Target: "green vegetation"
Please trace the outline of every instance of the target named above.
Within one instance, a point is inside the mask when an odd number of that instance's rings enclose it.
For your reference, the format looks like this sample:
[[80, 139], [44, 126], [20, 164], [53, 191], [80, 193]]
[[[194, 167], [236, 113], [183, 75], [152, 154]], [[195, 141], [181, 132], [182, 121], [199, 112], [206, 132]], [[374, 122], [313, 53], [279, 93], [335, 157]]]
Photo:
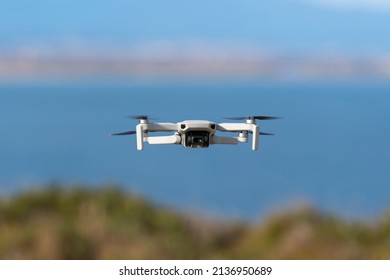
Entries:
[[303, 208], [274, 215], [257, 224], [232, 221], [218, 221], [188, 214], [180, 214], [173, 210], [150, 203], [140, 197], [126, 193], [117, 188], [99, 188], [101, 189], [53, 187], [49, 188], [21, 193], [9, 198], [0, 200], [0, 259], [7, 259], [390, 259], [390, 214], [372, 223], [350, 222], [318, 212], [311, 208]]

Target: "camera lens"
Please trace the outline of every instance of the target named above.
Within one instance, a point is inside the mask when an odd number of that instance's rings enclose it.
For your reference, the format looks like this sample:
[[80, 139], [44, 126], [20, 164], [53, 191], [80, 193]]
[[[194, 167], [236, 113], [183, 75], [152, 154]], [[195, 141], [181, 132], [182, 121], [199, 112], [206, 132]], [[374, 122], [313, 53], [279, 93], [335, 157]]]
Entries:
[[191, 131], [186, 133], [186, 139], [185, 144], [186, 142], [186, 147], [197, 148], [204, 148], [209, 146], [209, 132], [207, 131]]

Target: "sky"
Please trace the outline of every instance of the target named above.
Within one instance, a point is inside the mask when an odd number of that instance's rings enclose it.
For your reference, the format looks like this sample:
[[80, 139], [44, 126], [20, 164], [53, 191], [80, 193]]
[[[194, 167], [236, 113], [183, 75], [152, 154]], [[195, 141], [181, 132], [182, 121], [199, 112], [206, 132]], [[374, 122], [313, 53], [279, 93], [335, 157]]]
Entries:
[[27, 0], [7, 1], [2, 0], [0, 14], [0, 50], [53, 47], [69, 49], [88, 48], [114, 49], [155, 44], [178, 44], [184, 47], [192, 43], [201, 42], [205, 45], [239, 47], [245, 50], [251, 47], [261, 49], [283, 51], [333, 51], [365, 53], [390, 51], [390, 37], [386, 36], [390, 22], [390, 5], [388, 1], [348, 0], [276, 0], [272, 1], [258, 0], [220, 0], [208, 1], [168, 0], [164, 1], [146, 0], [117, 0], [113, 1], [103, 0], [39, 0], [31, 1]]

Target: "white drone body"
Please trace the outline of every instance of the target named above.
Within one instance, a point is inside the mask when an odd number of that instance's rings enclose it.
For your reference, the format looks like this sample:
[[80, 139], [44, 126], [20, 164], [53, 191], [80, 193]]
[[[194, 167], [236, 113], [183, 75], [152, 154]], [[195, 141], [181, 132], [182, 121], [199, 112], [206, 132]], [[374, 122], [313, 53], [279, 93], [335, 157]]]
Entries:
[[[136, 134], [137, 146], [137, 150], [143, 150], [145, 142], [152, 144], [180, 144], [187, 148], [206, 148], [210, 145], [219, 144], [235, 144], [248, 142], [248, 134], [252, 134], [252, 150], [256, 151], [259, 147], [259, 135], [274, 135], [267, 133], [261, 133], [259, 130], [259, 125], [256, 124], [256, 119], [274, 119], [275, 117], [258, 116], [248, 117], [244, 123], [219, 123], [203, 120], [189, 120], [176, 123], [154, 123], [150, 122], [147, 116], [134, 116], [133, 119], [139, 119], [139, 123], [136, 127], [136, 131], [130, 131], [112, 134], [113, 135], [127, 135]], [[237, 133], [237, 137], [221, 136], [216, 135], [217, 132], [233, 132]], [[151, 136], [150, 134], [155, 132], [173, 132], [173, 135], [163, 136]], [[241, 117], [231, 119], [243, 119]]]

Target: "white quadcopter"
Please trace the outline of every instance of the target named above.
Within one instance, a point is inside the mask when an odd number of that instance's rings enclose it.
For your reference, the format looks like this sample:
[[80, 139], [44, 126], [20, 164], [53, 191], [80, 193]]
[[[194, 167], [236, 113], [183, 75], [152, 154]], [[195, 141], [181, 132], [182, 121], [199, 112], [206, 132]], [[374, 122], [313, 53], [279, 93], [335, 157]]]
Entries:
[[[129, 131], [111, 134], [111, 135], [116, 136], [131, 135], [136, 134], [137, 144], [137, 150], [143, 150], [144, 142], [151, 144], [181, 144], [187, 148], [206, 148], [213, 144], [235, 144], [248, 142], [248, 134], [252, 134], [252, 150], [258, 150], [259, 144], [259, 135], [275, 135], [273, 134], [260, 132], [259, 127], [256, 123], [256, 120], [267, 120], [276, 119], [279, 117], [261, 116], [237, 117], [225, 119], [238, 120], [245, 120], [245, 123], [218, 123], [202, 120], [189, 120], [176, 123], [152, 123], [147, 115], [130, 116], [130, 118], [140, 120], [135, 131]], [[234, 132], [238, 133], [237, 137], [216, 136], [216, 131], [225, 132]], [[149, 136], [153, 132], [173, 132], [173, 134], [166, 136]]]

